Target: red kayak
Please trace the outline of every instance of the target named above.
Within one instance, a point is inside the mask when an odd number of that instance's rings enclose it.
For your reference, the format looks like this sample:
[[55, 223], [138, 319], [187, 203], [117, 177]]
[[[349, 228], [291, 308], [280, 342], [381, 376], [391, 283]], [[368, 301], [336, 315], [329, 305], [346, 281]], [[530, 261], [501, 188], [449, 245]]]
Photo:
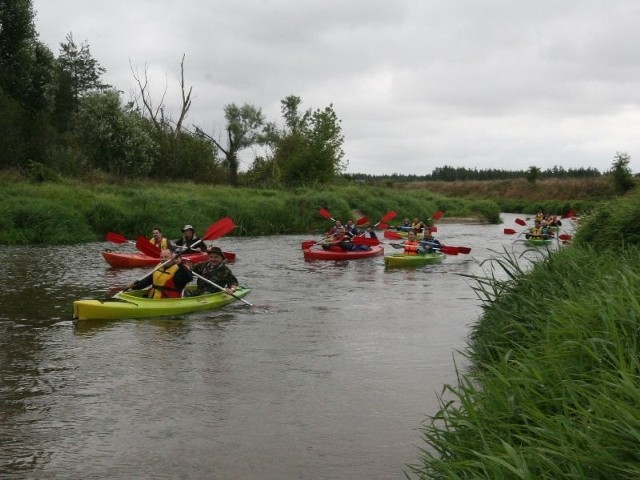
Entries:
[[358, 259], [384, 255], [384, 245], [375, 245], [366, 250], [345, 250], [337, 246], [332, 246], [329, 250], [325, 250], [319, 247], [317, 248], [310, 247], [310, 248], [303, 249], [304, 260], [345, 260]]
[[[114, 252], [106, 249], [102, 254], [107, 263], [111, 266], [117, 268], [132, 268], [154, 266], [160, 262], [159, 258], [146, 255], [138, 252], [134, 253], [126, 253]], [[187, 254], [182, 256], [194, 263], [196, 263], [208, 260], [208, 254], [205, 252], [197, 252], [199, 253]], [[234, 261], [236, 256], [235, 253], [228, 252], [224, 252], [225, 258], [227, 262]]]

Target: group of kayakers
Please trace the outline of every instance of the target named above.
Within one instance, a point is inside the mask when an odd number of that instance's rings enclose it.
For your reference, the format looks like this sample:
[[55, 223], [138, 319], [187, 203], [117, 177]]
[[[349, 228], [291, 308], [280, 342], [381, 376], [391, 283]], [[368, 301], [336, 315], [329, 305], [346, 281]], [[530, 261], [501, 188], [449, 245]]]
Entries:
[[351, 220], [347, 222], [346, 227], [340, 220], [336, 220], [334, 224], [329, 230], [320, 244], [324, 250], [329, 250], [333, 248], [338, 248], [345, 251], [362, 250], [368, 250], [372, 247], [368, 245], [353, 242], [356, 237], [363, 237], [367, 236], [373, 239], [378, 239], [373, 227], [360, 228]]
[[534, 224], [525, 234], [525, 236], [528, 240], [529, 238], [548, 239], [554, 238], [556, 231], [562, 224], [561, 220], [556, 216], [547, 214], [543, 209], [539, 209], [534, 218]]
[[[160, 248], [160, 263], [150, 275], [130, 284], [127, 288], [142, 289], [149, 287], [146, 293], [147, 298], [179, 298], [183, 296], [194, 296], [218, 292], [222, 290], [231, 295], [238, 289], [238, 281], [225, 262], [224, 252], [217, 246], [208, 246], [196, 236], [194, 226], [186, 225], [182, 229], [183, 237], [175, 242], [171, 242], [163, 236], [160, 228], [153, 228], [150, 243]], [[194, 265], [181, 255], [188, 253], [193, 253], [198, 251], [206, 251], [208, 255], [208, 260]], [[196, 290], [185, 290], [186, 286], [193, 280], [197, 276]]]

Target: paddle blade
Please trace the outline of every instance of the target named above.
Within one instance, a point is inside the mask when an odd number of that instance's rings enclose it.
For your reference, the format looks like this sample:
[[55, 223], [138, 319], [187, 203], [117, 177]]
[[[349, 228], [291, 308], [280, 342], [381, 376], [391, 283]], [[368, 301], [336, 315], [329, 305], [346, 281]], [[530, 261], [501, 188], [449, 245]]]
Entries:
[[356, 221], [356, 225], [361, 226], [369, 223], [369, 218], [365, 216], [363, 217], [362, 217]]
[[394, 211], [389, 211], [382, 217], [378, 223], [378, 225], [382, 223], [386, 223], [393, 219], [398, 214]]
[[525, 220], [518, 218], [516, 218], [515, 221], [518, 225], [525, 226], [527, 225]]
[[233, 220], [229, 217], [225, 217], [215, 222], [215, 223], [210, 226], [202, 237], [202, 240], [214, 240], [223, 236], [232, 231], [235, 227]]
[[432, 215], [432, 219], [437, 220], [441, 219], [444, 215], [444, 212], [442, 211], [437, 211]]
[[151, 243], [147, 238], [142, 236], [138, 236], [136, 240], [136, 247], [138, 250], [146, 255], [156, 258], [160, 258], [161, 254], [160, 253], [160, 249]]
[[306, 240], [301, 242], [301, 246], [302, 250], [304, 250], [310, 248], [316, 244], [316, 241], [314, 240]]
[[384, 238], [396, 240], [404, 240], [404, 238], [399, 234], [390, 230], [385, 230], [384, 233]]
[[372, 246], [379, 245], [380, 243], [378, 239], [371, 238], [367, 237], [354, 237], [351, 242], [356, 245], [365, 245]]
[[329, 220], [335, 221], [335, 220], [329, 212], [325, 209], [324, 208], [320, 208], [318, 212], [319, 212], [320, 215]]
[[442, 246], [439, 248], [442, 253], [444, 253], [448, 255], [458, 255], [459, 251], [457, 247], [447, 246]]
[[569, 211], [562, 215], [562, 218], [569, 218], [574, 217], [578, 214], [573, 210], [569, 210]]
[[433, 233], [438, 231], [437, 227], [435, 226], [431, 226], [429, 227], [428, 227], [430, 232]]
[[389, 228], [389, 225], [386, 223], [380, 223], [376, 225], [379, 230], [385, 230]]
[[504, 230], [504, 234], [508, 235], [512, 235], [517, 233], [516, 230], [508, 228], [505, 228]]
[[568, 234], [561, 234], [557, 236], [559, 239], [564, 241], [571, 240], [572, 238], [572, 236]]
[[471, 253], [471, 249], [470, 247], [458, 246], [457, 248], [459, 253], [465, 254], [469, 254]]
[[106, 236], [106, 240], [113, 243], [124, 244], [130, 242], [127, 238], [120, 234], [113, 232], [107, 232]]

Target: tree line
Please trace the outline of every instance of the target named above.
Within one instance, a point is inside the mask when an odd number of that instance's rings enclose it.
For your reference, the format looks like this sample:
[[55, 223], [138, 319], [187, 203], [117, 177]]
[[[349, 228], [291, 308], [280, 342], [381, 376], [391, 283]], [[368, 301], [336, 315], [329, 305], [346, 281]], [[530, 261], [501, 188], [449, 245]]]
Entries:
[[[321, 109], [301, 109], [302, 99], [292, 94], [281, 101], [282, 122], [267, 121], [260, 108], [254, 105], [229, 103], [224, 106], [225, 127], [218, 135], [194, 125], [187, 127], [186, 122], [192, 102], [192, 88], [185, 83], [185, 57], [180, 64], [181, 109], [177, 118], [172, 118], [165, 107], [163, 98], [153, 98], [146, 72], [132, 70], [137, 90], [132, 99], [124, 102], [118, 89], [102, 81], [106, 71], [91, 54], [88, 42], [77, 44], [70, 32], [56, 54], [38, 40], [31, 0], [0, 1], [0, 169], [17, 169], [42, 178], [55, 177], [61, 173], [82, 178], [100, 173], [118, 177], [182, 180], [204, 183], [237, 185], [296, 186], [330, 182], [346, 170], [341, 122], [331, 105]], [[249, 171], [239, 172], [241, 154], [255, 146], [261, 146], [264, 153], [252, 159]]]

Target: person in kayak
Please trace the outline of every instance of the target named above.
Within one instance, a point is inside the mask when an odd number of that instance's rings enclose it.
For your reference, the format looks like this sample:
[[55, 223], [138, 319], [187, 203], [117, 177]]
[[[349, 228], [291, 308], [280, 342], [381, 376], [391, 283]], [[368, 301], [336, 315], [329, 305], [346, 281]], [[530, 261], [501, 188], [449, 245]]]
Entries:
[[150, 240], [150, 243], [158, 247], [161, 251], [167, 249], [173, 251], [174, 248], [170, 240], [163, 235], [162, 230], [158, 227], [154, 227], [152, 230], [152, 236]]
[[525, 238], [529, 239], [530, 238], [540, 238], [538, 239], [544, 238], [542, 230], [541, 221], [536, 219], [534, 223], [534, 226], [530, 228], [528, 232], [525, 234]]
[[180, 253], [195, 253], [199, 251], [207, 251], [207, 245], [196, 236], [194, 226], [187, 224], [182, 229], [183, 237], [173, 242], [174, 247], [174, 251], [178, 251]]
[[128, 288], [139, 290], [150, 286], [145, 295], [146, 297], [155, 299], [170, 298], [179, 298], [183, 296], [184, 287], [193, 279], [193, 275], [190, 270], [181, 257], [175, 255], [168, 249], [161, 250], [161, 267], [154, 270], [152, 274], [129, 285]]
[[[223, 251], [217, 246], [207, 248], [209, 259], [205, 262], [199, 263], [192, 267], [192, 272], [220, 286], [228, 294], [233, 294], [238, 288], [238, 282], [236, 278], [225, 262], [225, 257]], [[195, 291], [189, 292], [188, 296], [194, 296], [212, 293], [218, 293], [220, 289], [199, 277], [197, 280], [197, 287]]]
[[415, 217], [411, 225], [412, 230], [417, 234], [418, 234], [427, 229], [428, 229], [428, 226], [417, 217]]
[[419, 245], [418, 252], [423, 254], [428, 253], [433, 253], [439, 250], [441, 246], [441, 242], [434, 237], [433, 234], [429, 228], [426, 228], [424, 231], [422, 240], [420, 240]]
[[413, 230], [408, 232], [406, 240], [403, 245], [404, 249], [404, 254], [411, 255], [416, 255], [418, 252], [419, 244], [416, 233]]

